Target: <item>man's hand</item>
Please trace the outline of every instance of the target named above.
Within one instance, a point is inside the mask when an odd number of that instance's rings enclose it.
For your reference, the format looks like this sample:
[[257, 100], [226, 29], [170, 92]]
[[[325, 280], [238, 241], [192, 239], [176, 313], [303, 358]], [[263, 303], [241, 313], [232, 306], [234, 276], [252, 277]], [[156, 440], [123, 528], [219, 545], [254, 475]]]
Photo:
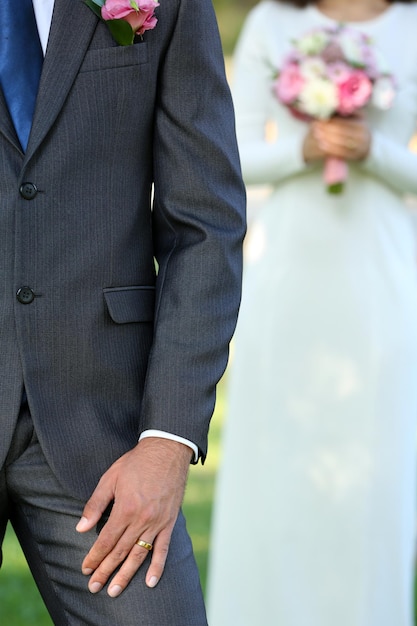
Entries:
[[103, 513], [110, 503], [114, 501], [110, 516], [83, 562], [81, 571], [86, 575], [90, 575], [89, 590], [94, 593], [100, 591], [107, 582], [117, 567], [122, 566], [109, 585], [108, 594], [113, 597], [118, 596], [126, 587], [147, 556], [149, 550], [136, 544], [139, 539], [153, 546], [151, 563], [146, 576], [146, 585], [154, 588], [163, 573], [171, 536], [183, 498], [188, 470], [193, 450], [181, 443], [170, 440], [149, 437], [140, 441], [136, 447], [118, 459], [102, 477], [84, 509], [82, 517], [76, 528], [80, 532], [91, 530], [99, 521]]

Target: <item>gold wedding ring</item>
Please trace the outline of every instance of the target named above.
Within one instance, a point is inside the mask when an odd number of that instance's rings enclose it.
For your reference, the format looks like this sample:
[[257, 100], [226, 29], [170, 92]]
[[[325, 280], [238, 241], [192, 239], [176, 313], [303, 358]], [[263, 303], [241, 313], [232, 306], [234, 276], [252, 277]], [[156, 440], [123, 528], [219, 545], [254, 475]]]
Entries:
[[149, 551], [151, 551], [153, 547], [153, 545], [152, 544], [147, 542], [140, 539], [139, 538], [136, 542], [136, 546], [137, 545], [144, 548]]

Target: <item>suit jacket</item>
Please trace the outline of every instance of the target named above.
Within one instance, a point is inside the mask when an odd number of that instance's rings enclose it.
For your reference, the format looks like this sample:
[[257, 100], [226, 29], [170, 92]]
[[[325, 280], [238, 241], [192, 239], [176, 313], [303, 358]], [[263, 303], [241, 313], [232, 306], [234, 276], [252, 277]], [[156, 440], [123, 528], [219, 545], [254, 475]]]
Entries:
[[160, 0], [157, 27], [132, 46], [117, 46], [107, 27], [81, 0], [56, 0], [27, 154], [22, 153], [2, 95], [0, 99], [0, 220], [2, 244], [0, 250], [0, 308], [1, 330], [0, 415], [1, 421], [0, 464], [7, 453], [25, 387], [37, 435], [50, 465], [66, 490], [86, 498], [110, 463], [135, 444], [144, 429], [162, 429], [194, 441], [205, 457], [208, 427], [214, 404], [215, 386], [226, 365], [228, 344], [234, 329], [240, 297], [241, 245], [244, 232], [244, 194], [235, 139], [232, 105], [224, 73], [222, 52], [210, 0]]

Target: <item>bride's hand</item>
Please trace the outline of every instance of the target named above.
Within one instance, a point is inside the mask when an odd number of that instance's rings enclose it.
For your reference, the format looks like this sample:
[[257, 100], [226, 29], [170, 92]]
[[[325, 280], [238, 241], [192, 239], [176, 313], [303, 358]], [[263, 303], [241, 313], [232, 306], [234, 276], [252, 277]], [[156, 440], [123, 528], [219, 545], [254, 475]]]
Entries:
[[326, 153], [320, 145], [314, 131], [314, 124], [310, 124], [303, 143], [303, 157], [306, 164], [312, 163], [323, 160], [327, 156]]
[[311, 126], [311, 132], [314, 136], [320, 149], [328, 156], [335, 157], [348, 161], [360, 161], [366, 158], [369, 153], [371, 142], [371, 132], [365, 119], [361, 116], [347, 118], [335, 117], [325, 121], [315, 121]]

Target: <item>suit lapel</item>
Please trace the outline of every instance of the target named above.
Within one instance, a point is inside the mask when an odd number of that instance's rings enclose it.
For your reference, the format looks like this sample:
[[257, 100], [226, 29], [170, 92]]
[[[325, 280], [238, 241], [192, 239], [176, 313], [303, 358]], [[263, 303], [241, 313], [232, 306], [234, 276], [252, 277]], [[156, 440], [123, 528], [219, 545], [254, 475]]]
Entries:
[[25, 160], [29, 159], [46, 135], [56, 119], [63, 105], [75, 79], [88, 47], [97, 24], [97, 18], [91, 10], [80, 0], [55, 0], [54, 10], [48, 44], [42, 71], [33, 123]]
[[1, 87], [0, 90], [0, 131], [17, 149], [21, 151], [21, 147], [10, 115]]

